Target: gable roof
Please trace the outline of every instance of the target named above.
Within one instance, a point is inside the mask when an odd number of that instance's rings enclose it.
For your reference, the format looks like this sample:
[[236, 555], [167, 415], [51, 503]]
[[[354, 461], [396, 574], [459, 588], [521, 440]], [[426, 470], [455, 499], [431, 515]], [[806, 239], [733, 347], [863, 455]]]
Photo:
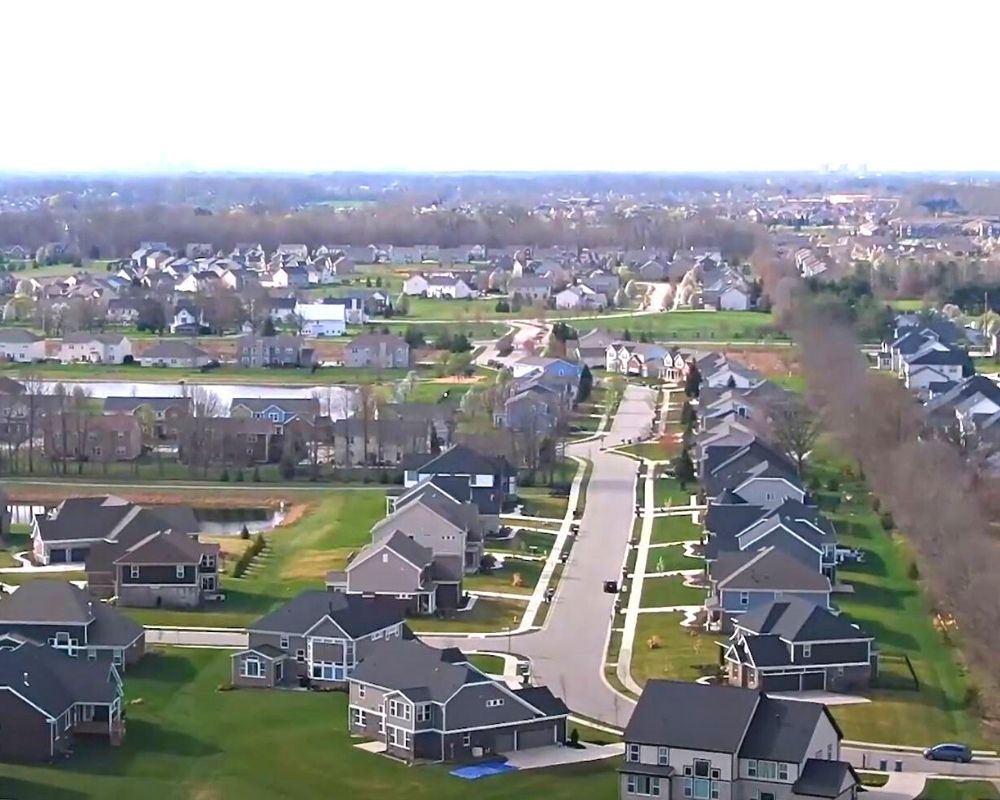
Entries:
[[162, 532], [154, 532], [128, 547], [114, 562], [115, 564], [134, 565], [155, 565], [198, 564], [205, 552], [218, 552], [219, 548], [218, 544], [203, 544], [184, 533]]
[[740, 687], [712, 686], [676, 681], [654, 679], [647, 682], [623, 735], [624, 741], [724, 753], [735, 753], [739, 748], [760, 699], [758, 692]]
[[773, 634], [788, 642], [818, 642], [832, 640], [867, 640], [873, 638], [854, 625], [824, 608], [798, 598], [791, 598], [773, 602], [747, 612], [740, 617], [736, 624], [740, 628], [755, 634], [764, 635]]
[[248, 626], [248, 631], [285, 633], [303, 635], [325, 617], [328, 617], [351, 637], [359, 638], [402, 622], [404, 618], [404, 607], [401, 603], [380, 599], [376, 600], [322, 590], [306, 590], [274, 611], [260, 618]]
[[757, 552], [722, 552], [710, 568], [711, 579], [719, 584], [717, 588], [746, 591], [761, 590], [827, 592], [831, 591], [830, 581], [826, 576], [804, 564], [799, 560], [771, 546]]
[[822, 703], [787, 701], [764, 695], [760, 701], [739, 751], [739, 758], [760, 759], [799, 763], [806, 754], [818, 721], [826, 712]]
[[403, 691], [419, 689], [424, 690], [422, 699], [440, 702], [448, 700], [461, 686], [472, 683], [489, 682], [489, 678], [466, 661], [466, 657], [456, 648], [436, 649], [416, 639], [394, 639], [377, 643], [370, 649], [352, 673], [351, 679], [385, 688]]
[[58, 649], [27, 643], [13, 650], [0, 650], [0, 688], [8, 688], [51, 718], [58, 717], [77, 703], [110, 704], [118, 698], [118, 682], [112, 677], [114, 668], [107, 660], [93, 660], [70, 657]]

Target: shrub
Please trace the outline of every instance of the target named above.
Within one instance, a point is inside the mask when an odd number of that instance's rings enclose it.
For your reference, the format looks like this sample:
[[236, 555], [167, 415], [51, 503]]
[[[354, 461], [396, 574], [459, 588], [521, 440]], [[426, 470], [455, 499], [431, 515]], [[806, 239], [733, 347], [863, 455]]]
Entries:
[[220, 476], [219, 480], [222, 482], [229, 482], [230, 478], [229, 474], [227, 469], [224, 469]]
[[879, 498], [876, 496], [872, 496], [871, 507], [876, 514], [880, 512], [881, 504]]
[[234, 565], [233, 574], [234, 577], [241, 577], [245, 572], [255, 557], [265, 549], [266, 545], [266, 539], [260, 531], [253, 540], [251, 544], [239, 557]]
[[662, 646], [662, 642], [659, 636], [655, 635], [651, 635], [647, 640], [647, 647], [652, 650], [654, 649], [658, 649]]
[[244, 482], [244, 475], [242, 471], [243, 470], [238, 470], [234, 477], [235, 482]]
[[279, 473], [283, 479], [288, 480], [294, 479], [296, 472], [296, 466], [294, 462], [288, 459], [282, 459], [279, 464]]
[[244, 524], [240, 532], [240, 538], [243, 540], [248, 540], [250, 537], [250, 533], [248, 528], [246, 524]]
[[254, 467], [251, 479], [253, 483], [254, 482], [260, 482], [261, 478], [258, 467]]
[[835, 492], [839, 491], [840, 487], [840, 480], [836, 477], [831, 477], [827, 482], [826, 487], [828, 491]]
[[818, 491], [821, 487], [821, 483], [818, 477], [812, 474], [807, 481], [807, 486], [812, 492]]
[[575, 726], [571, 731], [570, 738], [570, 743], [572, 747], [579, 747], [579, 740], [580, 738], [578, 730]]
[[879, 515], [879, 520], [882, 527], [886, 532], [891, 531], [895, 526], [894, 520], [892, 514], [888, 512], [884, 512]]
[[910, 579], [915, 581], [919, 580], [920, 574], [918, 566], [915, 562], [911, 562], [908, 569], [908, 575]]

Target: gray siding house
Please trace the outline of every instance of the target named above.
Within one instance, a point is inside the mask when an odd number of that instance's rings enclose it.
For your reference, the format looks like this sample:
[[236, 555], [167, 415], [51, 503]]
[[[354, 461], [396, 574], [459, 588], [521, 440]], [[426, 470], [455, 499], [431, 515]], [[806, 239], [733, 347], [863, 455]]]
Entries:
[[480, 672], [455, 648], [439, 650], [414, 639], [397, 639], [373, 645], [349, 678], [349, 732], [385, 742], [387, 755], [409, 761], [457, 761], [564, 743], [568, 708], [545, 687], [512, 689]]
[[849, 763], [839, 761], [842, 733], [823, 704], [781, 700], [750, 689], [661, 680], [649, 680], [624, 732], [625, 756], [620, 772], [619, 797], [624, 800], [641, 797], [686, 798], [692, 800], [814, 800], [855, 800], [860, 782]]
[[253, 623], [248, 629], [249, 647], [232, 655], [232, 682], [234, 686], [249, 688], [269, 688], [307, 685], [319, 688], [342, 688], [360, 659], [373, 642], [401, 637], [405, 631], [403, 604], [320, 590], [310, 590], [300, 594], [278, 609]]
[[348, 367], [386, 369], [404, 369], [410, 367], [410, 348], [406, 341], [401, 337], [390, 334], [364, 334], [353, 339], [344, 349], [344, 364]]

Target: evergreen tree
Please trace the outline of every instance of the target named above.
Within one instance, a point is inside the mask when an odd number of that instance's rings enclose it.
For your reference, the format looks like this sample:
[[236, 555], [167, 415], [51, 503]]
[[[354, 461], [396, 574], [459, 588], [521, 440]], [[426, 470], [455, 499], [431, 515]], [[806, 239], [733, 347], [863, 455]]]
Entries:
[[589, 366], [585, 364], [581, 372], [578, 391], [578, 402], [583, 402], [588, 399], [592, 391], [593, 379]]
[[699, 371], [696, 363], [692, 360], [690, 367], [685, 383], [685, 395], [689, 398], [697, 398], [700, 394], [700, 389], [702, 377]]
[[675, 476], [679, 482], [682, 489], [689, 483], [694, 481], [696, 477], [694, 465], [686, 447], [675, 460], [673, 465]]
[[261, 330], [261, 335], [267, 337], [272, 337], [276, 335], [276, 329], [273, 321], [269, 315], [264, 320]]

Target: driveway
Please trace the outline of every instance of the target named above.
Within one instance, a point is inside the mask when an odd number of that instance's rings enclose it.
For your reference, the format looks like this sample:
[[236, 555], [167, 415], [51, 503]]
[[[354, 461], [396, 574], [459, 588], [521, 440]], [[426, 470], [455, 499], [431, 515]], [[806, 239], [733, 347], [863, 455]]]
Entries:
[[604, 442], [599, 439], [569, 446], [569, 454], [592, 460], [593, 466], [579, 532], [542, 630], [513, 636], [421, 637], [437, 647], [454, 646], [469, 650], [512, 652], [531, 660], [534, 680], [551, 688], [578, 714], [624, 728], [635, 703], [612, 690], [604, 679], [605, 650], [616, 596], [603, 593], [603, 580], [619, 580], [633, 523], [637, 463], [627, 457], [603, 451], [602, 445], [613, 446], [636, 438], [650, 425], [655, 401], [654, 391], [646, 387], [629, 385]]

